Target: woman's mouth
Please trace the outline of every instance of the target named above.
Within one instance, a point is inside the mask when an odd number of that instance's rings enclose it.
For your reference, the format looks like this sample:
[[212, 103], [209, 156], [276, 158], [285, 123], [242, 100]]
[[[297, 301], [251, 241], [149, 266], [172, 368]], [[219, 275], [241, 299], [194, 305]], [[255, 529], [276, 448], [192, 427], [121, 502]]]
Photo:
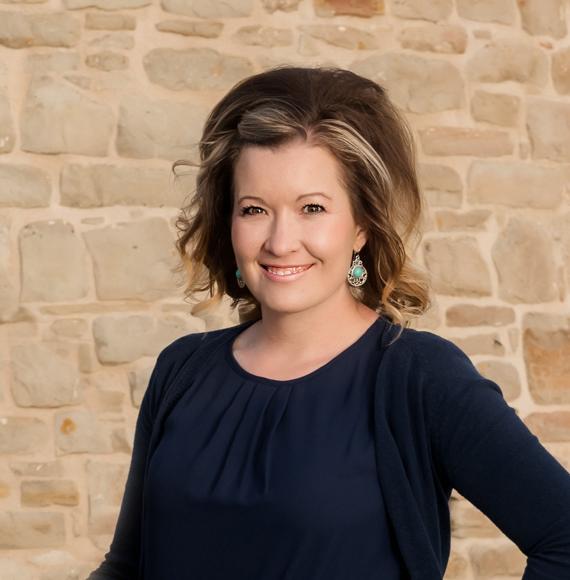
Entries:
[[264, 265], [262, 263], [262, 267], [265, 274], [270, 280], [283, 281], [291, 281], [300, 278], [305, 272], [311, 268], [313, 264], [309, 264], [301, 266], [289, 267], [280, 267]]

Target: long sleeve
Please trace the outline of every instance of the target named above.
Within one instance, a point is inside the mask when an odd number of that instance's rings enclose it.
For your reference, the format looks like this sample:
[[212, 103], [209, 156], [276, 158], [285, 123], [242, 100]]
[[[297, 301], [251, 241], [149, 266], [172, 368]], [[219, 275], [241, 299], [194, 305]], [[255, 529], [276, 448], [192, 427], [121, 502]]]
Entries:
[[545, 448], [519, 417], [514, 409], [507, 404], [498, 385], [480, 374], [465, 353], [449, 341], [447, 357], [441, 359], [439, 403], [435, 419], [434, 451], [443, 475], [455, 489], [494, 522], [501, 531], [514, 542], [528, 558], [523, 580], [561, 580], [570, 578], [570, 474]]

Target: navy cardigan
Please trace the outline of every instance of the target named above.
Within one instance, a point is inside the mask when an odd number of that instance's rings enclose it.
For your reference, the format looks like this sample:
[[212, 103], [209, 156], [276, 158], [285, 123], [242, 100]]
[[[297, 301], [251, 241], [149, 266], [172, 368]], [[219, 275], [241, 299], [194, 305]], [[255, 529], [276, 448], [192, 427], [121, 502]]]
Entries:
[[[450, 516], [448, 502], [453, 488], [487, 516], [528, 557], [523, 580], [570, 580], [570, 474], [541, 444], [505, 400], [498, 385], [480, 374], [465, 353], [450, 341], [428, 331], [405, 328], [401, 336], [392, 343], [398, 328], [385, 320], [378, 357], [374, 405], [376, 452], [379, 482], [382, 486], [386, 506], [409, 577], [413, 580], [442, 580], [450, 551]], [[157, 445], [165, 418], [198, 373], [206, 358], [216, 356], [222, 344], [243, 330], [247, 322], [233, 327], [183, 336], [170, 343], [159, 354], [140, 408], [136, 425], [132, 458], [113, 541], [103, 561], [87, 580], [142, 580], [142, 571], [144, 513], [143, 490], [149, 459]]]

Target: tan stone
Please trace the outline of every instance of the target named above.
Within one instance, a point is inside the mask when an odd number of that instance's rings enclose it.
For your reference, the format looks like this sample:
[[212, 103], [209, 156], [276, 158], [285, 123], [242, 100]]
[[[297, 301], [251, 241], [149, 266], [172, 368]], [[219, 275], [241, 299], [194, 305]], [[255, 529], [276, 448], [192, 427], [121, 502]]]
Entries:
[[506, 2], [503, 0], [478, 0], [474, 2], [473, 0], [457, 0], [457, 10], [459, 17], [481, 22], [495, 22], [510, 25], [514, 24], [516, 15], [514, 3]]
[[32, 78], [27, 92], [21, 117], [21, 132], [22, 150], [34, 153], [69, 153], [99, 156], [107, 155], [109, 143], [115, 122], [113, 113], [110, 106], [94, 100], [67, 82], [47, 76], [37, 76]]
[[451, 63], [439, 60], [422, 58], [414, 55], [393, 52], [389, 53], [374, 54], [364, 59], [355, 61], [349, 66], [350, 70], [379, 83], [387, 89], [391, 97], [397, 105], [411, 112], [418, 113], [429, 113], [462, 108], [464, 100], [464, 87], [462, 78], [458, 69]]
[[526, 316], [524, 320], [523, 339], [523, 351], [530, 394], [538, 404], [570, 404], [570, 318], [553, 317], [551, 321], [536, 314]]
[[485, 334], [477, 334], [465, 337], [450, 337], [451, 340], [463, 351], [470, 356], [477, 355], [482, 355], [505, 356], [505, 348], [498, 333], [487, 333]]
[[532, 35], [547, 35], [559, 39], [567, 35], [567, 29], [565, 19], [565, 6], [566, 2], [563, 0], [518, 0], [517, 3], [520, 13], [522, 26], [525, 31]]
[[61, 203], [65, 205], [84, 208], [114, 205], [134, 205], [158, 207], [170, 206], [180, 208], [183, 202], [184, 193], [170, 184], [171, 172], [166, 169], [142, 166], [118, 166], [107, 164], [87, 165], [71, 164], [63, 167], [60, 183], [61, 195]]
[[541, 442], [570, 442], [570, 411], [552, 411], [550, 412], [534, 412], [525, 417], [524, 421], [528, 428], [538, 437]]
[[89, 271], [87, 267], [87, 254], [72, 225], [62, 220], [52, 220], [45, 222], [32, 222], [23, 227], [19, 236], [19, 241], [22, 265], [22, 301], [62, 301], [81, 298], [87, 295], [88, 287]]
[[445, 156], [449, 155], [454, 156], [495, 157], [512, 154], [514, 146], [509, 133], [500, 130], [478, 129], [467, 127], [439, 126], [441, 127], [429, 127], [419, 130], [420, 140], [424, 153], [428, 155]]
[[[35, 568], [21, 561], [16, 561], [12, 558], [0, 559], [0, 578], [4, 578], [8, 580], [35, 580], [37, 577]], [[41, 0], [46, 1], [48, 0]]]
[[461, 26], [442, 23], [434, 24], [430, 23], [420, 26], [408, 27], [403, 29], [398, 36], [401, 46], [408, 49], [420, 51], [428, 51], [447, 54], [461, 54], [465, 52], [467, 45], [467, 34], [465, 29]]
[[46, 207], [50, 205], [51, 187], [49, 176], [44, 171], [30, 165], [2, 164], [0, 167], [0, 206], [25, 207], [23, 208], [40, 207]]
[[[324, 17], [329, 17], [341, 15], [345, 15], [363, 17], [371, 17], [385, 13], [384, 0], [360, 0], [356, 2], [353, 0], [313, 0], [313, 8], [317, 16]], [[264, 0], [267, 5], [267, 0]], [[280, 0], [281, 4], [284, 1]]]
[[517, 126], [520, 107], [520, 98], [512, 95], [494, 93], [483, 91], [475, 91], [471, 100], [471, 114], [475, 120], [486, 122], [502, 126]]
[[8, 153], [12, 151], [15, 139], [14, 128], [10, 104], [7, 96], [4, 90], [0, 86], [0, 153]]
[[173, 237], [165, 220], [159, 217], [153, 217], [144, 220], [117, 224], [99, 229], [94, 229], [84, 233], [84, 239], [94, 261], [95, 283], [99, 299], [137, 299], [150, 301], [171, 295], [177, 290], [177, 280], [173, 272], [178, 262]]
[[11, 390], [16, 404], [22, 407], [58, 407], [66, 405], [73, 405], [81, 402], [82, 396], [79, 386], [79, 379], [76, 362], [77, 356], [75, 346], [64, 343], [49, 342], [14, 345], [11, 352], [13, 375]]
[[155, 24], [157, 30], [164, 32], [169, 32], [186, 36], [195, 36], [209, 38], [216, 38], [220, 36], [224, 27], [224, 22], [204, 21], [199, 21], [167, 20], [163, 20]]
[[557, 296], [556, 279], [556, 269], [554, 261], [554, 248], [552, 242], [544, 228], [524, 218], [512, 217], [507, 224], [498, 235], [491, 251], [493, 261], [497, 271], [499, 298], [510, 303], [537, 303], [555, 300]]
[[435, 212], [435, 220], [438, 230], [443, 231], [484, 231], [486, 228], [486, 224], [491, 216], [491, 210], [479, 209], [464, 212], [442, 211]]
[[150, 81], [168, 89], [177, 90], [227, 89], [244, 77], [254, 73], [253, 65], [248, 58], [227, 54], [223, 54], [216, 50], [204, 47], [183, 49], [161, 48], [152, 49], [143, 58], [144, 69]]
[[103, 316], [96, 318], [93, 322], [93, 333], [98, 360], [103, 364], [119, 364], [132, 362], [144, 356], [156, 356], [169, 343], [191, 331], [185, 319], [172, 315], [165, 315], [159, 318], [148, 316], [130, 315], [132, 316]]
[[149, 383], [150, 378], [154, 365], [153, 365], [133, 370], [128, 373], [128, 377], [131, 395], [131, 400], [134, 407], [139, 408], [143, 397]]
[[506, 401], [511, 401], [517, 398], [521, 395], [521, 384], [519, 375], [517, 369], [509, 362], [498, 360], [485, 360], [477, 363], [476, 368], [482, 375], [496, 383], [500, 388]]
[[527, 126], [531, 143], [533, 159], [545, 159], [566, 163], [570, 162], [570, 103], [535, 98], [528, 100], [527, 116]]
[[52, 49], [48, 52], [28, 54], [25, 62], [26, 72], [32, 75], [40, 74], [59, 73], [76, 70], [81, 66], [81, 59], [79, 53], [62, 49]]
[[50, 328], [54, 335], [64, 338], [74, 338], [72, 339], [80, 338], [86, 334], [89, 328], [87, 321], [80, 318], [71, 318], [67, 319], [63, 319], [55, 320], [51, 323]]
[[79, 491], [75, 482], [71, 480], [59, 480], [29, 480], [21, 482], [21, 500], [22, 506], [29, 507], [44, 507], [53, 505], [70, 506], [75, 506], [79, 504]]
[[515, 313], [513, 309], [509, 307], [491, 305], [485, 306], [480, 306], [472, 304], [455, 304], [446, 309], [446, 325], [452, 327], [491, 326], [503, 326], [515, 323]]
[[516, 162], [473, 161], [468, 172], [468, 199], [471, 203], [498, 204], [513, 207], [543, 209], [555, 209], [561, 204], [566, 184], [566, 175], [562, 168], [526, 163]]
[[113, 534], [124, 492], [128, 471], [128, 465], [124, 463], [118, 464], [105, 463], [98, 461], [88, 460], [86, 464], [89, 504], [88, 519], [88, 534]]
[[152, 101], [141, 95], [124, 97], [120, 105], [119, 120], [116, 145], [119, 155], [126, 157], [141, 158], [145, 159], [155, 157], [174, 161], [181, 158], [198, 161], [197, 146], [201, 132], [201, 128], [208, 113], [208, 108], [201, 104], [163, 100], [159, 101]]
[[126, 32], [116, 31], [93, 39], [88, 44], [89, 47], [94, 47], [109, 50], [129, 50], [133, 48], [135, 43], [133, 35]]
[[0, 16], [0, 44], [10, 48], [25, 48], [35, 46], [66, 47], [72, 47], [78, 43], [81, 32], [79, 18], [64, 12], [30, 13], [1, 11]]
[[123, 70], [127, 69], [129, 65], [129, 61], [128, 57], [122, 54], [107, 50], [105, 50], [100, 52], [88, 55], [85, 59], [85, 64], [89, 67], [105, 71]]
[[339, 25], [320, 25], [303, 25], [299, 27], [299, 30], [318, 40], [321, 40], [331, 45], [352, 50], [370, 50], [379, 48], [379, 44], [376, 36], [369, 32], [351, 26]]
[[487, 296], [491, 294], [491, 283], [488, 269], [479, 249], [476, 239], [468, 236], [440, 238], [435, 238], [424, 241], [423, 245], [425, 262], [430, 272], [434, 290], [439, 293], [448, 295], [477, 296]]
[[547, 83], [548, 75], [548, 58], [544, 51], [529, 41], [525, 40], [503, 38], [492, 41], [476, 51], [466, 64], [466, 71], [469, 77], [473, 81], [492, 83], [498, 83], [506, 81], [513, 81], [536, 87], [543, 87]]
[[[277, 11], [290, 12], [297, 10], [301, 0], [260, 0], [265, 10], [271, 14]], [[376, 0], [379, 2], [382, 0]]]
[[468, 559], [456, 551], [451, 547], [449, 559], [445, 571], [445, 580], [462, 580], [467, 577], [470, 569]]
[[228, 2], [227, 0], [161, 0], [161, 5], [162, 9], [168, 12], [189, 16], [205, 18], [227, 18], [251, 16], [254, 4], [254, 0], [233, 0]]
[[10, 470], [16, 475], [20, 477], [60, 477], [63, 473], [63, 468], [61, 463], [58, 459], [53, 461], [41, 462], [35, 462], [15, 461], [10, 463]]
[[420, 185], [428, 200], [430, 206], [445, 206], [457, 208], [461, 206], [462, 192], [463, 188], [461, 178], [455, 169], [447, 166], [434, 164], [419, 163], [417, 168]]
[[501, 537], [503, 534], [485, 514], [469, 502], [465, 500], [450, 501], [451, 531], [452, 538], [494, 538]]
[[509, 545], [493, 547], [486, 546], [472, 545], [469, 550], [470, 559], [472, 563], [476, 578], [481, 579], [487, 578], [493, 580], [500, 577], [521, 577], [525, 571], [527, 557], [514, 545]]
[[293, 42], [293, 35], [291, 30], [283, 28], [279, 28], [259, 25], [249, 25], [240, 27], [237, 31], [232, 34], [232, 38], [239, 43], [246, 45], [257, 46], [270, 47], [291, 46]]
[[445, 20], [452, 13], [452, 0], [392, 0], [391, 5], [391, 10], [394, 16], [407, 19], [422, 19], [437, 22], [435, 21]]
[[60, 455], [74, 453], [112, 453], [114, 449], [111, 440], [111, 427], [100, 422], [94, 413], [85, 409], [70, 409], [57, 412], [54, 417], [54, 422], [56, 453]]
[[111, 14], [92, 12], [87, 12], [85, 16], [85, 28], [93, 30], [135, 30], [136, 26], [136, 18], [130, 14]]
[[37, 511], [0, 511], [0, 549], [42, 548], [63, 546], [66, 540], [64, 514], [59, 512]]
[[77, 9], [90, 8], [97, 8], [103, 10], [110, 10], [112, 11], [117, 10], [138, 8], [150, 5], [153, 0], [63, 0], [64, 7], [71, 10]]
[[2, 416], [0, 419], [0, 453], [9, 453], [13, 454], [30, 453], [36, 453], [44, 451], [47, 443], [48, 430], [46, 424], [42, 421], [36, 418], [28, 417], [20, 417]]
[[570, 47], [565, 47], [556, 51], [552, 54], [551, 67], [551, 74], [554, 86], [557, 92], [564, 95], [570, 94]]

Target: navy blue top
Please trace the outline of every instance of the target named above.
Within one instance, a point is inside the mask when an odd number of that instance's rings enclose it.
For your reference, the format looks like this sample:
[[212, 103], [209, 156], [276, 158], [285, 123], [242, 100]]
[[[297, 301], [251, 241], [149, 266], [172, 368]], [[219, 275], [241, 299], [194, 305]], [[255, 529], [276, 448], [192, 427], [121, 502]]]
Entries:
[[379, 318], [351, 345], [321, 367], [301, 377], [288, 380], [276, 380], [252, 374], [241, 367], [232, 353], [233, 339], [223, 344], [223, 356], [215, 357], [192, 386], [188, 389], [165, 421], [163, 434], [150, 463], [145, 497], [148, 521], [146, 545], [152, 547], [145, 555], [144, 579], [250, 580], [259, 579], [393, 580], [404, 578], [400, 556], [387, 518], [376, 469], [373, 426], [373, 391], [381, 325]]

